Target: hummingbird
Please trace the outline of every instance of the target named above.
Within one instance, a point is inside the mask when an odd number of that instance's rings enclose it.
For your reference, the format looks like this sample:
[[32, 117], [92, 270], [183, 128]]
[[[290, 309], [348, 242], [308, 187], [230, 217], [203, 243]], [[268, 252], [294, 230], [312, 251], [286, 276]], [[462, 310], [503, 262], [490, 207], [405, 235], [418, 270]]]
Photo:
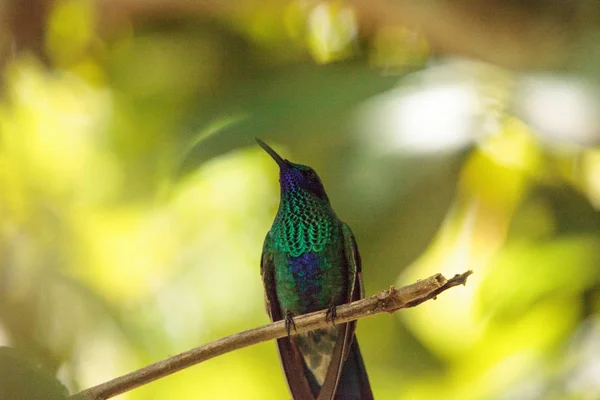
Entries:
[[[272, 321], [285, 320], [288, 336], [277, 340], [279, 356], [293, 400], [368, 400], [373, 398], [367, 373], [355, 335], [356, 321], [335, 325], [335, 307], [364, 297], [360, 257], [355, 239], [350, 227], [339, 219], [333, 209], [320, 179], [312, 168], [284, 159], [265, 143], [257, 138], [257, 142], [279, 165], [280, 199], [279, 208], [271, 228], [265, 238], [261, 260], [261, 275], [265, 290], [265, 307]], [[290, 330], [294, 325], [293, 318], [298, 315], [327, 309], [326, 318], [332, 322], [331, 326], [291, 336]]]

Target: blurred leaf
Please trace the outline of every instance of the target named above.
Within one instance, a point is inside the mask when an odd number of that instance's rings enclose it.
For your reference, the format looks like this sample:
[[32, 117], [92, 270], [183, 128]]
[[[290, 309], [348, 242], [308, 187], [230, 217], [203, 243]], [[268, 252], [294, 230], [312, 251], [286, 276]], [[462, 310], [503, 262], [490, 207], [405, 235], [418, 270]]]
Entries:
[[345, 59], [350, 57], [356, 50], [355, 41], [357, 34], [357, 17], [355, 11], [349, 7], [341, 7], [339, 4], [323, 2], [316, 6], [310, 14], [308, 22], [308, 37], [309, 49], [316, 60], [321, 63], [327, 63], [332, 61]]
[[[189, 137], [185, 140], [199, 143], [186, 153], [177, 174], [181, 176], [192, 171], [208, 159], [232, 149], [254, 143], [254, 136], [269, 137], [275, 134], [288, 135], [308, 132], [312, 123], [319, 122], [339, 116], [339, 112], [345, 112], [361, 101], [394, 86], [398, 82], [399, 76], [385, 76], [379, 71], [356, 62], [348, 63], [320, 66], [310, 64], [285, 68], [274, 74], [266, 74], [261, 78], [236, 89], [217, 100], [213, 108], [204, 112], [200, 120], [193, 118], [194, 134], [201, 130], [200, 136], [207, 135], [206, 129], [212, 130], [213, 134], [199, 141]], [[214, 132], [215, 121], [231, 121]]]
[[597, 285], [600, 278], [597, 267], [600, 262], [600, 256], [597, 250], [600, 242], [597, 236], [587, 235], [565, 236], [543, 243], [528, 242], [514, 243], [506, 248], [498, 257], [491, 267], [481, 286], [481, 309], [498, 318], [511, 320], [515, 317], [527, 312], [538, 302], [547, 297], [555, 296], [560, 293], [576, 294]]
[[597, 232], [600, 222], [600, 213], [591, 205], [589, 200], [583, 196], [579, 190], [568, 186], [560, 186], [556, 187], [548, 186], [541, 186], [536, 189], [536, 195], [544, 197], [552, 210], [555, 218], [555, 230], [560, 234], [573, 234], [592, 233]]
[[0, 398], [3, 400], [62, 400], [67, 398], [68, 393], [65, 387], [58, 381], [33, 364], [15, 349], [7, 347], [0, 347]]
[[91, 2], [78, 0], [58, 1], [47, 22], [46, 46], [50, 58], [59, 65], [65, 65], [84, 54], [93, 38], [94, 34], [93, 6]]

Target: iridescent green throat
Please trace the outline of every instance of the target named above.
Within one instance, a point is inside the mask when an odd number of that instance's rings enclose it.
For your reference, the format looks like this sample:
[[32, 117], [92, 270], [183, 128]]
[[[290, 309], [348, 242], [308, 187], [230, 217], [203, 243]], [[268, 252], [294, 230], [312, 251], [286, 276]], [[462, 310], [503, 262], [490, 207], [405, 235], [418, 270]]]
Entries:
[[271, 231], [275, 240], [275, 249], [293, 257], [297, 257], [307, 252], [320, 252], [324, 250], [327, 244], [337, 241], [337, 218], [327, 199], [318, 197], [301, 190], [283, 192], [278, 212]]

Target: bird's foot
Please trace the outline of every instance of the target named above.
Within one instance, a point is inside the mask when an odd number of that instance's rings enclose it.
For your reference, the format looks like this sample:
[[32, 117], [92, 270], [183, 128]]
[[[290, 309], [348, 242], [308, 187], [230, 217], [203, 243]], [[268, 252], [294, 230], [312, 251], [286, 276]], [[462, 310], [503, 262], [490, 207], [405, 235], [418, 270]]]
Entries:
[[285, 321], [285, 328], [287, 332], [288, 338], [290, 338], [290, 333], [292, 326], [295, 332], [297, 332], [296, 326], [293, 317], [292, 312], [288, 310], [286, 310]]
[[331, 321], [332, 325], [335, 326], [335, 318], [337, 317], [337, 313], [336, 306], [333, 301], [333, 299], [332, 299], [329, 304], [326, 314], [326, 321], [332, 320]]

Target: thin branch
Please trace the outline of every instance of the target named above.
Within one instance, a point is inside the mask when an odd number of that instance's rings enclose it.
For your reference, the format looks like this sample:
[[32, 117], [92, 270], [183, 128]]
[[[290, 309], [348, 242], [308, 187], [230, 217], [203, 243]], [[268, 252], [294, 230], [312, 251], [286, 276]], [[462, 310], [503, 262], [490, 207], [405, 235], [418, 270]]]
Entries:
[[[226, 353], [266, 341], [284, 337], [287, 333], [283, 321], [278, 321], [261, 327], [234, 334], [152, 364], [133, 372], [85, 390], [70, 397], [71, 400], [105, 400], [204, 361]], [[468, 277], [473, 271], [467, 271], [448, 280], [443, 275], [438, 274], [399, 289], [392, 287], [377, 294], [367, 298], [337, 307], [336, 318], [336, 323], [340, 324], [377, 314], [385, 312], [391, 313], [403, 308], [414, 307], [428, 300], [436, 298], [440, 293], [454, 286], [465, 285]], [[328, 326], [330, 322], [326, 321], [326, 310], [298, 316], [294, 318], [296, 330], [291, 332], [292, 335]]]

